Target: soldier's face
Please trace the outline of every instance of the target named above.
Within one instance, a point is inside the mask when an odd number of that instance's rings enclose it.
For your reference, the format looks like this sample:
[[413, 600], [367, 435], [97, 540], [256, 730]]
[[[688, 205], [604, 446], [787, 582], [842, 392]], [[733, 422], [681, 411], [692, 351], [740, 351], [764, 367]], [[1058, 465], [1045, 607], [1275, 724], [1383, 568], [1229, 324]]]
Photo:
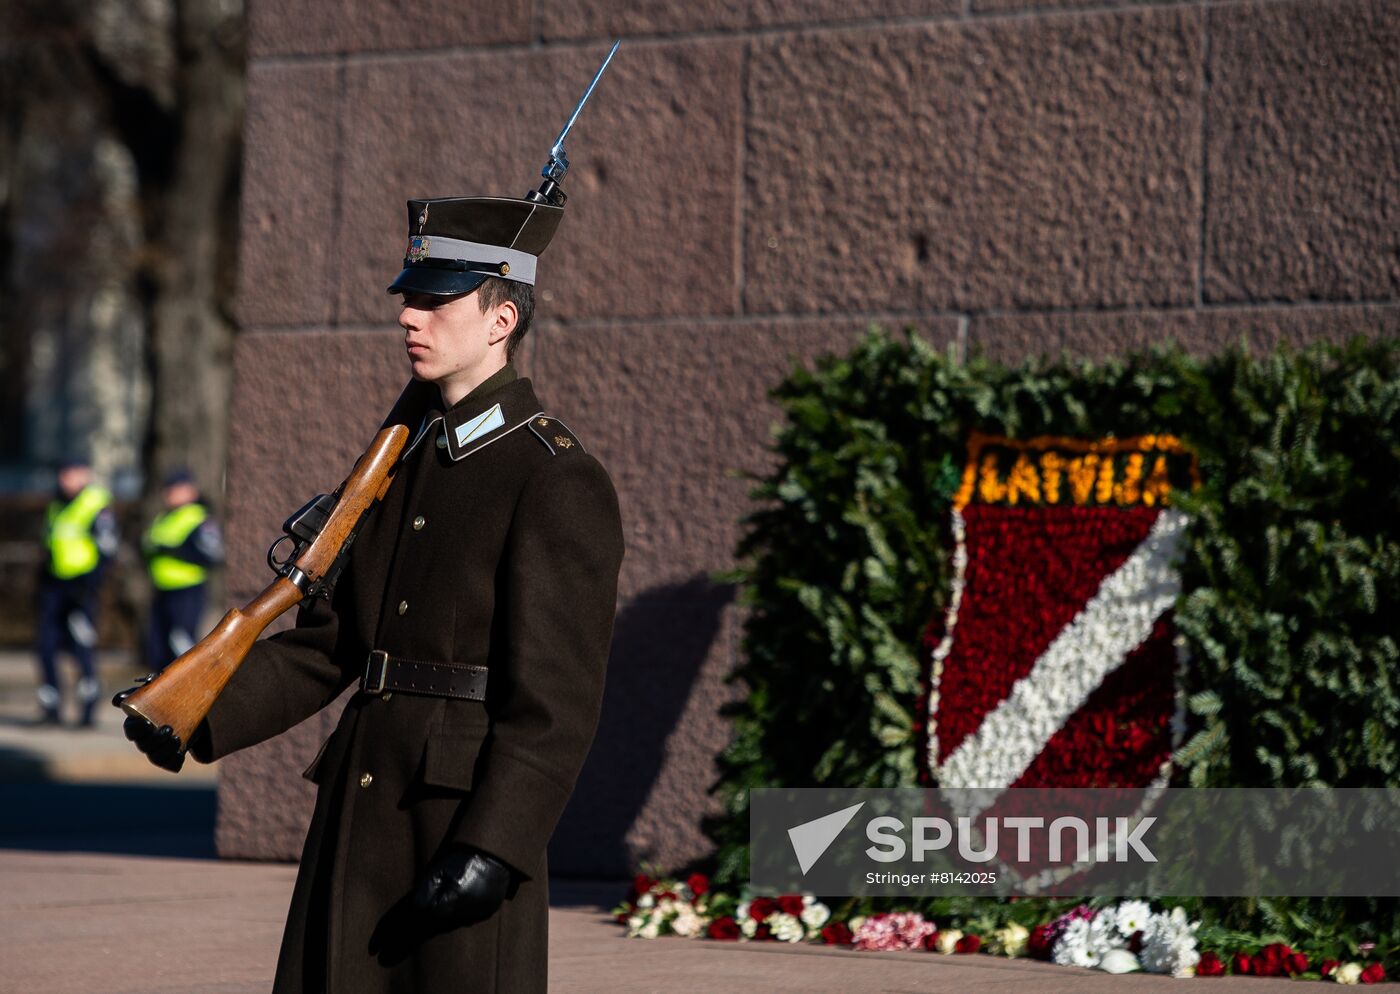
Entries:
[[[513, 305], [503, 304], [482, 313], [477, 295], [475, 291], [469, 294], [449, 297], [404, 293], [399, 322], [405, 333], [405, 346], [412, 374], [416, 379], [437, 383], [449, 403], [455, 402], [452, 393], [462, 396], [499, 366], [505, 340], [514, 325]], [[503, 315], [501, 310], [509, 308], [510, 313]]]

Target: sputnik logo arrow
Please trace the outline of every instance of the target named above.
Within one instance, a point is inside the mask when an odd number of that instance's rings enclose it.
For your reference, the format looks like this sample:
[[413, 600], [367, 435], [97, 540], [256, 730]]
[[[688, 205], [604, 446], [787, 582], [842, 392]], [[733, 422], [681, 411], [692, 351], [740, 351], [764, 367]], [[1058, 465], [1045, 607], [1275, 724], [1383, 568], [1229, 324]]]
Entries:
[[865, 802], [860, 803], [788, 829], [788, 834], [803, 875], [822, 855], [855, 815]]

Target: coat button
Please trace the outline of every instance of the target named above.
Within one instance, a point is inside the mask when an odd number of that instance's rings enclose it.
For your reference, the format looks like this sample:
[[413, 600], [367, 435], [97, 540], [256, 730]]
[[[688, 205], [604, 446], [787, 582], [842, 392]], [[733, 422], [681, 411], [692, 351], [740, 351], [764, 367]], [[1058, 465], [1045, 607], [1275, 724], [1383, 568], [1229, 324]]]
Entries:
[[405, 599], [398, 604], [397, 613], [401, 616], [405, 614], [408, 609], [408, 603]]
[[447, 436], [445, 433], [439, 434], [436, 440], [436, 446], [439, 448], [446, 448], [448, 444]]
[[371, 773], [366, 772], [360, 778], [359, 783], [362, 788], [368, 788], [371, 784], [373, 780], [373, 777]]
[[426, 519], [421, 515], [414, 518], [412, 526], [415, 531], [420, 531], [426, 525]]

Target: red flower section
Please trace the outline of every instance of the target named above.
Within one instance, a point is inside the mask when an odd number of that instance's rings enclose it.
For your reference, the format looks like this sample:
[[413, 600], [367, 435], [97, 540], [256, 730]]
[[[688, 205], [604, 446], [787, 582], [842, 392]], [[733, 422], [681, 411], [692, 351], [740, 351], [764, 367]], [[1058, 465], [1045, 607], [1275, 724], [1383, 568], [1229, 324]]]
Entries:
[[802, 895], [783, 895], [778, 898], [778, 907], [781, 912], [798, 917], [802, 912], [804, 905]]
[[852, 945], [854, 937], [850, 928], [844, 922], [835, 922], [822, 927], [821, 936], [824, 943], [834, 945]]
[[1371, 984], [1380, 982], [1384, 980], [1385, 976], [1383, 965], [1379, 962], [1375, 962], [1364, 968], [1360, 977], [1362, 983]]
[[709, 938], [724, 941], [738, 941], [740, 934], [740, 929], [733, 916], [723, 916], [711, 922], [708, 927], [707, 932]]
[[1175, 706], [1173, 626], [1169, 614], [1157, 620], [1150, 637], [1126, 656], [1124, 662], [1107, 676], [1012, 785], [1019, 787], [1050, 787], [1070, 785], [1090, 787], [1143, 786], [1151, 783], [1172, 753], [1170, 721]]
[[759, 923], [779, 909], [777, 901], [768, 897], [759, 897], [752, 900], [749, 907], [749, 917]]
[[[1309, 965], [1305, 955], [1294, 951], [1291, 947], [1283, 943], [1271, 943], [1264, 946], [1252, 956], [1246, 956], [1242, 951], [1236, 954], [1236, 972], [1268, 977], [1290, 976], [1305, 971]], [[1240, 969], [1240, 963], [1242, 956], [1247, 965], [1247, 969]]]
[[1340, 965], [1340, 961], [1335, 959], [1328, 959], [1323, 961], [1320, 971], [1322, 977], [1327, 977]]
[[1250, 957], [1245, 952], [1239, 951], [1234, 954], [1232, 958], [1232, 969], [1235, 974], [1248, 975], [1252, 973], [1252, 965]]
[[628, 897], [628, 901], [634, 901], [639, 897], [649, 891], [656, 881], [644, 874], [637, 874], [634, 878]]
[[1196, 968], [1196, 976], [1222, 976], [1225, 972], [1225, 965], [1214, 951], [1207, 951], [1202, 953]]
[[697, 898], [707, 893], [710, 887], [708, 879], [706, 876], [700, 873], [693, 873], [687, 880], [687, 884], [693, 895]]
[[1053, 938], [1050, 934], [1050, 927], [1048, 923], [1035, 926], [1031, 931], [1028, 941], [1027, 950], [1031, 958], [1049, 961], [1052, 957]]
[[955, 707], [940, 707], [936, 718], [940, 762], [976, 729], [988, 713], [1006, 698], [1015, 682], [1027, 674], [1038, 657], [1098, 589], [1104, 577], [1123, 564], [1149, 532], [1159, 512], [1157, 508], [1137, 507], [1042, 506], [1014, 507], [970, 505], [962, 511], [966, 524], [967, 562], [965, 584], [952, 650], [945, 661], [939, 689], [941, 702], [955, 702]]
[[968, 934], [963, 936], [956, 941], [954, 951], [956, 953], [976, 953], [980, 947], [982, 942], [980, 936], [973, 934]]

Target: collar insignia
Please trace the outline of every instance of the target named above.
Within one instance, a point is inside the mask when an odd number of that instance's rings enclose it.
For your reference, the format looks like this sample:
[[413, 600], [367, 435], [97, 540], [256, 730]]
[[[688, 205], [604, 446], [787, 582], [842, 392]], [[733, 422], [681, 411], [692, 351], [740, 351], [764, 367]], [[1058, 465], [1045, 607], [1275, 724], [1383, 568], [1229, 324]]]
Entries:
[[499, 402], [491, 408], [469, 421], [457, 427], [455, 433], [458, 446], [462, 446], [504, 425], [504, 417]]

